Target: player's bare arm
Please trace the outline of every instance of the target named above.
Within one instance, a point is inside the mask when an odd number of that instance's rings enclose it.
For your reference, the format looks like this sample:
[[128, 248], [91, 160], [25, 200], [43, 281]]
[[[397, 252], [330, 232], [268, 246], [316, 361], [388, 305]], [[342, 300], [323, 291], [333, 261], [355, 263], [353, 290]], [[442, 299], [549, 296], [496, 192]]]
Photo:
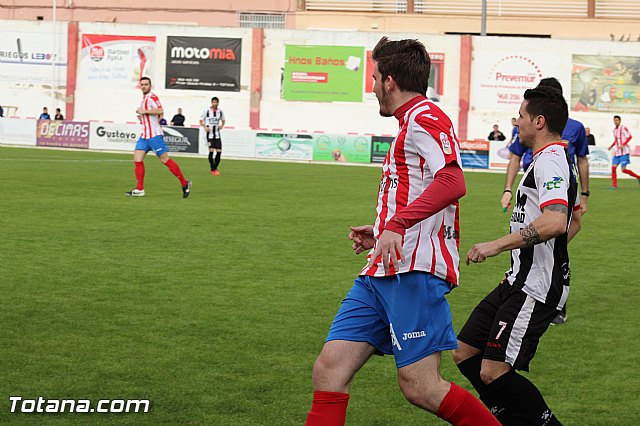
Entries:
[[491, 242], [475, 244], [468, 253], [466, 259], [467, 265], [471, 262], [476, 263], [484, 262], [487, 258], [495, 256], [504, 251], [520, 248], [527, 247], [547, 241], [560, 235], [567, 231], [566, 226], [567, 221], [568, 209], [564, 204], [552, 204], [543, 208], [543, 214], [533, 222], [518, 232], [514, 232], [504, 236], [497, 240]]
[[501, 205], [503, 209], [507, 209], [511, 208], [511, 204], [512, 194], [511, 189], [515, 180], [520, 164], [521, 157], [518, 156], [510, 152], [510, 157], [505, 179], [504, 191], [501, 200]]
[[542, 242], [542, 240], [538, 232], [533, 223], [528, 225], [520, 231], [520, 235], [521, 235], [524, 241], [525, 247], [529, 247], [538, 244]]
[[581, 229], [582, 225], [582, 214], [581, 210], [578, 210], [573, 213], [570, 224], [568, 232], [568, 242], [570, 242]]
[[136, 108], [136, 113], [140, 115], [163, 115], [163, 112], [164, 114], [163, 108], [154, 108], [146, 110], [141, 108]]
[[373, 226], [369, 225], [363, 225], [365, 226], [350, 227], [349, 239], [353, 241], [352, 247], [355, 252], [355, 254], [359, 254], [374, 247], [375, 243], [375, 240], [373, 232]]
[[[588, 159], [585, 155], [584, 157], [577, 157], [577, 165], [580, 184], [581, 192], [584, 193], [589, 193], [589, 166]], [[580, 197], [580, 211], [583, 215], [587, 212], [588, 196], [582, 195]]]

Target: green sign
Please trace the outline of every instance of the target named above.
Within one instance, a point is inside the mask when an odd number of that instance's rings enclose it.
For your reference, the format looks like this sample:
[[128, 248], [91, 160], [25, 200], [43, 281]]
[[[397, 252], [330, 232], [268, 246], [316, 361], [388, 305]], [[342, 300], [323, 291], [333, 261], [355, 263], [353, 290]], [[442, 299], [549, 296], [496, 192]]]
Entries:
[[313, 160], [318, 161], [329, 161], [355, 163], [369, 163], [371, 156], [371, 139], [369, 136], [349, 135], [336, 135], [325, 134], [321, 135], [314, 135]]
[[363, 94], [364, 47], [332, 46], [285, 45], [284, 85], [283, 96], [285, 100], [362, 102]]

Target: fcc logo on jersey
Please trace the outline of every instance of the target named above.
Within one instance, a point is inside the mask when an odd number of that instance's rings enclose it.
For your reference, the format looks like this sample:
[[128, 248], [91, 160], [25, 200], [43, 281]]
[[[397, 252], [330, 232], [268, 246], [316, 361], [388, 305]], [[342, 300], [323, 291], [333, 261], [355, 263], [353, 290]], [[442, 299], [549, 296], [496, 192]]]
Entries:
[[552, 180], [543, 183], [543, 185], [547, 190], [560, 189], [562, 186], [562, 182], [564, 181], [562, 177], [554, 176]]
[[440, 139], [444, 154], [451, 154], [452, 152], [451, 144], [448, 137], [446, 133], [442, 132], [440, 134]]

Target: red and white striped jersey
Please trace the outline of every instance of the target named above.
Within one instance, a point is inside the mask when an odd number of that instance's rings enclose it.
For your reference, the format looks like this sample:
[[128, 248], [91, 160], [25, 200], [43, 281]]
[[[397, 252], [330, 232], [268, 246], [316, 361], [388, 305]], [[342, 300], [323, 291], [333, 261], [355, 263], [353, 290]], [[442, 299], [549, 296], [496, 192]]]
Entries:
[[620, 156], [625, 155], [630, 153], [630, 149], [628, 143], [632, 136], [628, 128], [621, 124], [619, 126], [615, 127], [613, 131], [614, 137], [614, 145], [613, 156]]
[[[460, 165], [459, 144], [450, 120], [440, 108], [423, 96], [417, 96], [398, 109], [394, 114], [399, 121], [400, 130], [393, 142], [383, 164], [382, 179], [379, 188], [377, 206], [377, 217], [373, 229], [376, 242], [389, 221], [422, 194], [433, 181], [435, 174], [448, 164], [454, 162]], [[417, 270], [431, 273], [456, 286], [459, 281], [459, 206], [457, 202], [407, 229], [404, 236], [403, 245], [406, 263], [400, 263], [397, 271], [390, 265], [389, 275]], [[364, 267], [359, 275], [385, 276], [381, 255], [371, 267]], [[369, 260], [373, 250], [367, 255]]]
[[[140, 117], [143, 128], [140, 138], [145, 139], [149, 139], [164, 134], [161, 126], [159, 122], [159, 115], [149, 115], [145, 114]], [[140, 110], [147, 110], [159, 108], [163, 108], [159, 99], [154, 93], [150, 92], [144, 96], [140, 106]]]

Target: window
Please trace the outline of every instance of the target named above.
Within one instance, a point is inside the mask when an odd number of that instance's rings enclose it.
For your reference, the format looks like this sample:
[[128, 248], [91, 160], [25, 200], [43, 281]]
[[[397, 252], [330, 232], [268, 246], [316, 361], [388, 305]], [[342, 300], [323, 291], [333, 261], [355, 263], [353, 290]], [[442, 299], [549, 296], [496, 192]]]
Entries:
[[245, 28], [276, 28], [281, 29], [285, 28], [285, 14], [253, 13], [247, 13], [241, 12], [239, 15], [239, 26]]

